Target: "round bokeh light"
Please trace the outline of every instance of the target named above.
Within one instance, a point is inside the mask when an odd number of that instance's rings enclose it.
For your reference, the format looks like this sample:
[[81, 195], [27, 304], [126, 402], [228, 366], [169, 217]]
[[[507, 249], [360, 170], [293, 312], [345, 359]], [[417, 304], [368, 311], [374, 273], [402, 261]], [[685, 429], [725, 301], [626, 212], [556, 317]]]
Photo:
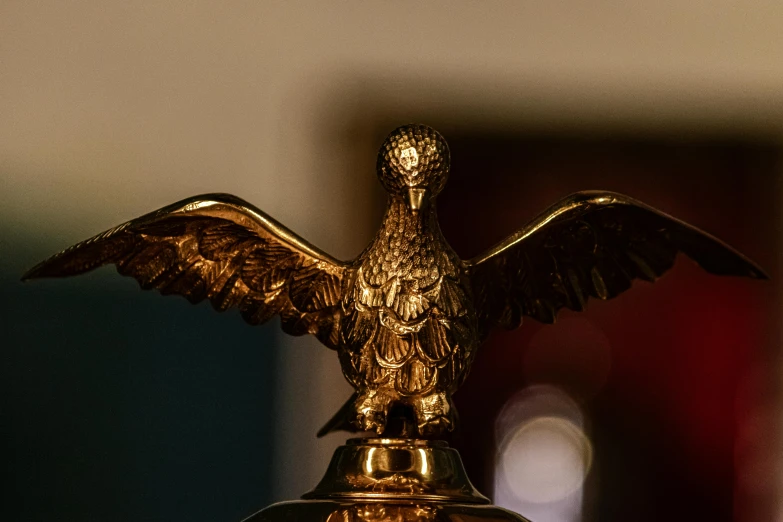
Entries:
[[543, 503], [555, 502], [566, 497], [581, 487], [592, 464], [592, 445], [582, 429], [567, 419], [557, 416], [541, 416], [533, 418], [522, 424], [511, 434], [506, 437], [498, 455], [499, 476], [509, 491], [522, 502]]

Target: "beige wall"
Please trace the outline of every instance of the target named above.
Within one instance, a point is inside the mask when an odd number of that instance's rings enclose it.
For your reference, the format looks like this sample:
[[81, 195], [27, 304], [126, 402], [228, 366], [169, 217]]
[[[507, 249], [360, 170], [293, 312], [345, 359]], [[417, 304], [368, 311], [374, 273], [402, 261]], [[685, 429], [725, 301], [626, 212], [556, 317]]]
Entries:
[[[369, 238], [376, 223], [370, 219], [377, 198], [371, 152], [380, 129], [411, 120], [433, 122], [449, 130], [475, 124], [494, 128], [508, 126], [624, 127], [654, 131], [721, 132], [732, 128], [741, 132], [783, 135], [783, 2], [776, 0], [613, 2], [309, 2], [303, 3], [249, 2], [33, 2], [5, 0], [0, 5], [0, 211], [3, 233], [48, 232], [49, 237], [35, 237], [44, 251], [62, 247], [127, 218], [190, 195], [210, 191], [231, 192], [248, 199], [318, 245], [340, 257], [353, 257]], [[291, 353], [280, 361], [284, 415], [278, 429], [281, 460], [311, 451], [313, 466], [282, 471], [278, 496], [293, 497], [312, 486], [340, 435], [315, 443], [312, 433], [349, 394], [333, 355], [310, 340], [285, 339]]]

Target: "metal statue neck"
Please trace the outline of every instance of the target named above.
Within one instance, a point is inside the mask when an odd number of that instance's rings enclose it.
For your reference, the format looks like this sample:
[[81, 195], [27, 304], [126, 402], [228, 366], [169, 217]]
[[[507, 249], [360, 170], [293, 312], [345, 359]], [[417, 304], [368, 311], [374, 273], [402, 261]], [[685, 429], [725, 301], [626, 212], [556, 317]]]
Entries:
[[490, 504], [489, 500], [478, 492], [469, 481], [458, 452], [448, 446], [446, 442], [415, 439], [377, 438], [352, 439], [336, 450], [324, 477], [314, 490], [304, 495], [303, 499], [335, 500], [340, 499], [389, 501], [414, 500], [456, 502], [466, 504]]
[[404, 228], [416, 228], [421, 232], [425, 232], [430, 230], [439, 229], [438, 217], [435, 198], [428, 199], [421, 209], [415, 210], [411, 209], [405, 199], [398, 195], [390, 195], [388, 199], [381, 226], [382, 231], [389, 228], [393, 229]]

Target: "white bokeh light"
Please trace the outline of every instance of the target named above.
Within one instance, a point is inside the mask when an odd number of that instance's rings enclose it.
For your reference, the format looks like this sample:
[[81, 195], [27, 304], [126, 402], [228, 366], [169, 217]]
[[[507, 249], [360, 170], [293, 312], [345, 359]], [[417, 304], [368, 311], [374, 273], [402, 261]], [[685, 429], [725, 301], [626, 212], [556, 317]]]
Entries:
[[495, 500], [497, 504], [518, 512], [536, 522], [577, 522], [581, 519], [583, 487], [593, 459], [592, 446], [583, 429], [583, 415], [576, 402], [560, 389], [552, 386], [541, 385], [529, 387], [512, 397], [503, 408], [496, 422], [497, 458], [495, 480]]
[[555, 417], [538, 417], [521, 425], [517, 431], [510, 437], [500, 454], [499, 471], [501, 479], [505, 481], [511, 492], [522, 501], [536, 503], [549, 503], [563, 499], [582, 486], [592, 459], [592, 450], [589, 442], [581, 429], [566, 419]]

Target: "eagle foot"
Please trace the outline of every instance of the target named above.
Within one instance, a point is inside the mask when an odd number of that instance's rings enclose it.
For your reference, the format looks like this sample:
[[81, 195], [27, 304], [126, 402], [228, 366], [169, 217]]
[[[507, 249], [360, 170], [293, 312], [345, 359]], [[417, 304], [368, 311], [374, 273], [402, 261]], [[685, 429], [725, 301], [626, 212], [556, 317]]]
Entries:
[[418, 426], [419, 433], [424, 437], [428, 438], [437, 437], [453, 430], [454, 428], [454, 422], [445, 416], [438, 416], [428, 420]]
[[445, 393], [437, 393], [415, 399], [413, 407], [416, 416], [418, 431], [421, 436], [429, 438], [442, 436], [455, 429], [457, 423], [456, 410], [451, 401], [450, 397]]
[[356, 424], [359, 429], [363, 431], [374, 431], [380, 435], [385, 431], [388, 422], [389, 410], [394, 398], [386, 394], [379, 390], [370, 390], [356, 399], [357, 411]]

